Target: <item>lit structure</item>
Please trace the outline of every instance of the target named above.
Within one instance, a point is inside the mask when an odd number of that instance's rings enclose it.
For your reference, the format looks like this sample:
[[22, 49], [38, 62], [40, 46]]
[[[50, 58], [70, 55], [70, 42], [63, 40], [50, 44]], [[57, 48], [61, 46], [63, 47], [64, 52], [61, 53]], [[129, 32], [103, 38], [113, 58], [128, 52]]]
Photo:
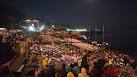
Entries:
[[45, 25], [41, 24], [38, 23], [41, 21], [37, 20], [33, 19], [35, 20], [26, 19], [28, 20], [24, 20], [25, 24], [26, 25], [22, 27], [27, 31], [36, 32], [42, 31], [45, 27]]
[[29, 26], [28, 29], [28, 31], [35, 31], [36, 30], [34, 26]]
[[31, 23], [37, 24], [35, 23], [39, 24], [39, 20], [32, 20], [28, 19], [23, 21], [26, 23], [28, 23], [33, 24]]
[[66, 29], [66, 31], [77, 32], [86, 32], [88, 30], [86, 29]]

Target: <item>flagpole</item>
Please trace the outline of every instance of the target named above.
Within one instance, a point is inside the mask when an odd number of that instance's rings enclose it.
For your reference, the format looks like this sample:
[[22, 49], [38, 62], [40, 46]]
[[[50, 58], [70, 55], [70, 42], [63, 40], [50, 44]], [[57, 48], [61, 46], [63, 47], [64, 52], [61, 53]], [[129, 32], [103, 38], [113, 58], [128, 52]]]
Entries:
[[103, 44], [105, 39], [104, 36], [104, 23], [103, 25]]
[[96, 23], [95, 25], [95, 42], [96, 40]]
[[90, 38], [90, 24], [89, 27], [89, 41], [91, 41]]

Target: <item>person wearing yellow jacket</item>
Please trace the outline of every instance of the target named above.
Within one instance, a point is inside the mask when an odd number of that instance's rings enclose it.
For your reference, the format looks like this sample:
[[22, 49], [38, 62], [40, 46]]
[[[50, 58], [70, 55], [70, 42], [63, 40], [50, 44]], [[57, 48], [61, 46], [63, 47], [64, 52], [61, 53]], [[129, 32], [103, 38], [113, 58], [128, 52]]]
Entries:
[[68, 72], [67, 75], [67, 77], [75, 77], [73, 73], [74, 72]]

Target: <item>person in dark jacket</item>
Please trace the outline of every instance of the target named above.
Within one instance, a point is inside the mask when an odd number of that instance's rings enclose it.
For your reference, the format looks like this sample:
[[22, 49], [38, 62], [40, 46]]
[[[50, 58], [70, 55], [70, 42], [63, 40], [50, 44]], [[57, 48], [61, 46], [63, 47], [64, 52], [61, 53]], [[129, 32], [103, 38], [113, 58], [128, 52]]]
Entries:
[[50, 65], [48, 71], [47, 69], [47, 74], [48, 76], [46, 77], [55, 77], [55, 67], [52, 65]]
[[21, 73], [11, 71], [10, 69], [9, 71], [9, 66], [10, 66], [13, 60], [16, 55], [13, 51], [13, 50], [9, 43], [3, 43], [1, 40], [0, 42], [0, 77], [22, 77]]
[[62, 65], [61, 73], [61, 77], [66, 77], [67, 75], [65, 64]]
[[90, 75], [90, 77], [101, 77], [101, 76], [103, 72], [103, 68], [106, 63], [107, 62], [103, 59], [99, 59], [95, 64], [94, 62], [94, 69], [93, 74]]

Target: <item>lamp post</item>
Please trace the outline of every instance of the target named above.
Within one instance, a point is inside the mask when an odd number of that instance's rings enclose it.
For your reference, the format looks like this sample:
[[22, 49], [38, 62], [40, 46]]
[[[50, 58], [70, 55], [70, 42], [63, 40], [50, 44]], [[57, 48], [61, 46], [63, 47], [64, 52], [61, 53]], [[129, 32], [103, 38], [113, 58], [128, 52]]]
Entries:
[[102, 25], [103, 29], [103, 34], [102, 39], [103, 45], [105, 40], [104, 35], [104, 24]]
[[97, 25], [95, 23], [95, 37], [94, 41], [96, 41], [96, 27]]

